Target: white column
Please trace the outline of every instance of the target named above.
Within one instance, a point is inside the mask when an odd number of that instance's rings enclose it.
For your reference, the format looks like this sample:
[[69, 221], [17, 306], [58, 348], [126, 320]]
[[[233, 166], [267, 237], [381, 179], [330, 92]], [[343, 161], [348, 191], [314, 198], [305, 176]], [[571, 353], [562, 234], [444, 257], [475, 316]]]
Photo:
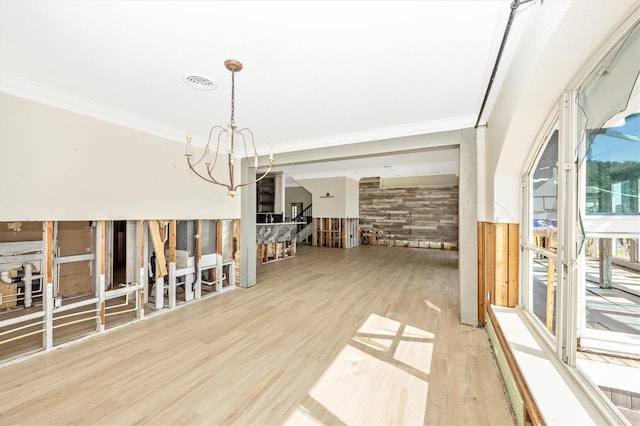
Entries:
[[45, 350], [50, 350], [53, 346], [53, 305], [54, 307], [53, 298], [53, 284], [49, 281], [45, 286], [43, 294], [43, 307], [45, 315], [44, 317], [43, 332], [43, 346]]
[[175, 308], [176, 304], [176, 275], [175, 277], [176, 269], [176, 262], [169, 262], [168, 279], [168, 288], [169, 304], [169, 308]]
[[99, 283], [97, 295], [98, 301], [96, 305], [99, 313], [98, 317], [96, 321], [96, 331], [101, 332], [105, 331], [105, 288], [106, 278], [105, 274], [100, 274], [99, 279]]
[[197, 259], [196, 258], [195, 273], [195, 290], [194, 288], [195, 295], [195, 299], [199, 300], [200, 298], [201, 300], [201, 267], [200, 263], [202, 263]]
[[147, 287], [143, 284], [147, 281], [144, 267], [139, 268], [139, 269], [139, 282], [142, 287], [136, 294], [137, 300], [136, 308], [137, 306], [136, 317], [138, 319], [144, 319], [144, 307], [146, 295], [145, 287]]
[[[163, 308], [164, 296], [164, 279], [156, 276], [156, 280], [154, 288], [155, 310], [159, 310]], [[160, 268], [156, 267], [156, 271]]]
[[459, 221], [458, 225], [459, 269], [460, 303], [460, 319], [462, 323], [476, 326], [478, 322], [477, 277], [477, 168], [476, 133], [475, 129], [465, 129], [461, 133], [459, 175]]
[[185, 276], [185, 301], [189, 301], [194, 299], [194, 275], [188, 272]]
[[222, 291], [223, 277], [223, 259], [221, 254], [216, 254], [216, 268], [215, 273], [216, 277], [215, 290], [218, 294]]
[[24, 277], [24, 286], [25, 292], [24, 305], [26, 309], [32, 306], [32, 266], [29, 262], [24, 265], [25, 272]]
[[[256, 185], [248, 185], [241, 188], [241, 214], [240, 271], [240, 285], [243, 287], [250, 287], [256, 284]], [[255, 178], [255, 173], [247, 165], [247, 160], [243, 159], [241, 163], [242, 175], [242, 181], [248, 181]]]

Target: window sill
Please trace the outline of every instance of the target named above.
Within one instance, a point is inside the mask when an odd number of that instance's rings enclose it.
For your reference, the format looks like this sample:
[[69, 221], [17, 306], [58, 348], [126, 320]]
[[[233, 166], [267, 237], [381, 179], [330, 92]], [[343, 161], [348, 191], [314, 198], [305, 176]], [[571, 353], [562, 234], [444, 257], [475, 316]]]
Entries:
[[524, 407], [532, 423], [590, 425], [611, 423], [611, 416], [618, 417], [611, 413], [607, 417], [588, 398], [582, 384], [578, 383], [575, 372], [571, 372], [568, 366], [559, 361], [547, 344], [542, 341], [530, 327], [519, 309], [491, 306], [489, 314], [490, 327], [494, 330], [499, 344], [507, 359], [509, 367], [514, 378], [519, 392], [524, 402]]

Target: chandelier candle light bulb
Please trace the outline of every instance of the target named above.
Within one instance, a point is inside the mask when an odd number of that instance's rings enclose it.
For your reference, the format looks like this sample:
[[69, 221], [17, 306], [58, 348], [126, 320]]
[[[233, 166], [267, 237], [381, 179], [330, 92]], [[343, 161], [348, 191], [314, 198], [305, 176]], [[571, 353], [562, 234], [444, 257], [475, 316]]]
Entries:
[[185, 156], [187, 157], [191, 157], [190, 149], [191, 139], [191, 135], [192, 134], [188, 133], [186, 135], [186, 151]]
[[[235, 123], [235, 73], [242, 70], [242, 65], [238, 60], [229, 59], [224, 62], [226, 68], [232, 73], [231, 108], [231, 117], [228, 126], [215, 125], [211, 128], [204, 153], [197, 161], [192, 162], [192, 155], [190, 150], [191, 134], [187, 132], [186, 141], [186, 149], [185, 156], [189, 167], [197, 176], [206, 181], [227, 188], [227, 195], [233, 197], [238, 193], [236, 189], [261, 181], [270, 171], [274, 162], [273, 152], [274, 140], [270, 140], [269, 161], [264, 172], [254, 180], [247, 182], [235, 183], [235, 136], [239, 135], [241, 141], [244, 146], [244, 151], [240, 147], [239, 152], [244, 152], [250, 162], [248, 154], [253, 147], [254, 158], [253, 167], [256, 171], [259, 167], [259, 157], [251, 130], [247, 128], [238, 129]], [[227, 153], [228, 159], [228, 182], [213, 176], [220, 150], [221, 139], [226, 132], [228, 139]], [[215, 144], [215, 157], [211, 160], [211, 144]], [[204, 167], [200, 167], [202, 171], [198, 171], [197, 166], [204, 161]]]

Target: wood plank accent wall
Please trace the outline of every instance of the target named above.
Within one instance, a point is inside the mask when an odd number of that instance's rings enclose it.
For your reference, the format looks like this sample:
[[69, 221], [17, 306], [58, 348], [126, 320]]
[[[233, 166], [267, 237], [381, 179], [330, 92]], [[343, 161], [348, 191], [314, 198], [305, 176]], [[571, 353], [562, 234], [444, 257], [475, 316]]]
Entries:
[[508, 307], [515, 307], [518, 302], [519, 278], [519, 224], [503, 223], [478, 222], [478, 321], [481, 325], [485, 324], [485, 316], [488, 306], [487, 302], [494, 305]]
[[380, 188], [380, 178], [361, 178], [359, 188], [359, 205], [360, 227], [361, 231], [378, 235], [378, 240], [407, 242], [407, 244], [390, 244], [415, 247], [429, 247], [429, 242], [435, 243], [444, 248], [457, 248], [458, 240], [458, 185], [444, 185], [417, 187], [395, 188]]

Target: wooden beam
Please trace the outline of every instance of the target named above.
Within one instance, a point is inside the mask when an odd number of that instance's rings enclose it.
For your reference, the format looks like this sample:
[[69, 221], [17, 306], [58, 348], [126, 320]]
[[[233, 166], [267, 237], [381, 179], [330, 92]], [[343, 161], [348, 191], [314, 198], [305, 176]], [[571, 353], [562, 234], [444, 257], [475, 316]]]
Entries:
[[495, 226], [495, 299], [495, 305], [507, 307], [508, 303], [508, 224], [500, 223], [496, 223]]
[[99, 314], [100, 318], [100, 323], [104, 328], [105, 322], [105, 312], [106, 304], [104, 301], [100, 303], [100, 310]]
[[46, 224], [46, 283], [53, 283], [53, 253], [54, 249], [53, 244], [53, 233], [54, 235], [53, 226], [53, 221], [47, 221]]
[[100, 250], [100, 256], [99, 263], [100, 267], [99, 272], [102, 276], [106, 271], [106, 260], [105, 262], [106, 254], [106, 223], [104, 220], [99, 222], [101, 223], [100, 230], [99, 242]]
[[485, 222], [477, 222], [477, 232], [478, 250], [477, 257], [478, 266], [477, 264], [478, 293], [477, 297], [478, 309], [478, 324], [483, 327], [486, 321], [485, 316], [487, 292], [486, 291], [486, 284], [485, 279], [486, 275], [485, 254]]
[[600, 288], [607, 289], [612, 287], [612, 265], [611, 261], [612, 251], [612, 238], [600, 238], [599, 241], [599, 278], [600, 276], [599, 285]]
[[317, 220], [314, 216], [314, 218], [312, 218], [312, 246], [317, 246], [318, 244], [318, 233], [317, 224]]
[[485, 262], [485, 279], [486, 291], [489, 292], [489, 303], [494, 305], [496, 300], [495, 281], [496, 278], [495, 271], [496, 254], [495, 249], [495, 223], [485, 223], [485, 251], [486, 255]]
[[176, 262], [176, 242], [177, 224], [177, 220], [169, 220], [169, 257], [168, 261], [174, 263]]
[[547, 268], [546, 301], [546, 308], [545, 325], [549, 331], [553, 332], [554, 308], [555, 279], [555, 260], [552, 258], [547, 258]]
[[507, 297], [508, 307], [515, 307], [518, 303], [519, 281], [519, 253], [520, 249], [519, 244], [519, 224], [509, 224], [508, 227], [508, 295]]
[[155, 253], [157, 266], [157, 276], [161, 278], [167, 275], [166, 260], [164, 252], [164, 243], [160, 234], [160, 226], [157, 220], [148, 220], [149, 235], [150, 235]]
[[138, 228], [139, 234], [139, 264], [140, 268], [143, 268], [145, 264], [146, 260], [144, 253], [144, 243], [145, 245], [144, 236], [144, 221], [142, 220], [140, 221], [139, 222]]

